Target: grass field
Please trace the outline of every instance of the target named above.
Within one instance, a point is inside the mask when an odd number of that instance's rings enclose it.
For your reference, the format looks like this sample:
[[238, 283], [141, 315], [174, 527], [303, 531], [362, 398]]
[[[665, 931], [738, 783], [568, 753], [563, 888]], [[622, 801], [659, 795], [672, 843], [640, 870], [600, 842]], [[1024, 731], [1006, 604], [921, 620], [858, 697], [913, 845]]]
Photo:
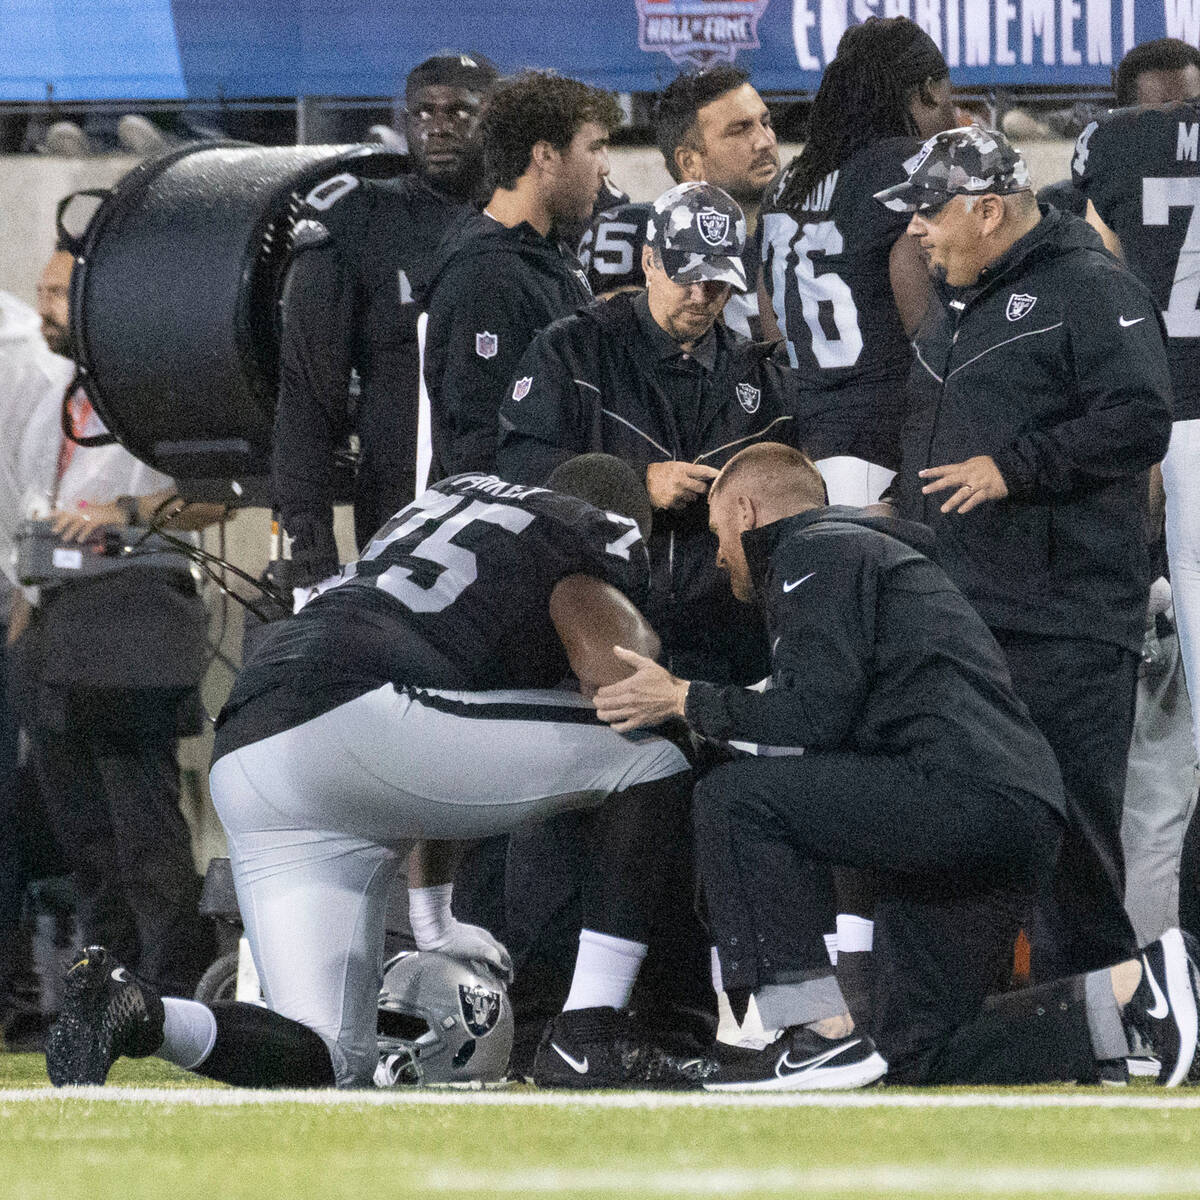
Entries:
[[927, 1093], [881, 1089], [822, 1098], [797, 1094], [765, 1098], [635, 1094], [575, 1096], [520, 1089], [481, 1093], [260, 1093], [197, 1085], [196, 1079], [157, 1062], [120, 1062], [105, 1089], [51, 1090], [37, 1055], [2, 1055], [0, 1059], [0, 1196], [5, 1200], [277, 1200], [362, 1200], [373, 1197], [768, 1197], [941, 1197], [1200, 1196], [1200, 1092], [1150, 1089], [1021, 1089], [987, 1093], [953, 1089]]

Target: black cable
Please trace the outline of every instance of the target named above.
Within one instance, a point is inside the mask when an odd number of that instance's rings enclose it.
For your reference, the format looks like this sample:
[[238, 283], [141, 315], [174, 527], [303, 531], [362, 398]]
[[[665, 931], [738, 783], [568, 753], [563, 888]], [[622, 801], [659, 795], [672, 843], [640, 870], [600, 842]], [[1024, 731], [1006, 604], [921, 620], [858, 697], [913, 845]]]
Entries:
[[[205, 563], [213, 563], [228, 571], [257, 589], [267, 599], [279, 605], [283, 612], [291, 612], [291, 598], [280, 588], [269, 581], [258, 579], [228, 561], [159, 528], [154, 532], [161, 538], [197, 563], [203, 569]], [[135, 547], [144, 541], [147, 533], [125, 552], [130, 555], [135, 552]], [[243, 598], [236, 592], [227, 589], [229, 595], [243, 603]], [[155, 551], [139, 551], [140, 554], [151, 553]]]

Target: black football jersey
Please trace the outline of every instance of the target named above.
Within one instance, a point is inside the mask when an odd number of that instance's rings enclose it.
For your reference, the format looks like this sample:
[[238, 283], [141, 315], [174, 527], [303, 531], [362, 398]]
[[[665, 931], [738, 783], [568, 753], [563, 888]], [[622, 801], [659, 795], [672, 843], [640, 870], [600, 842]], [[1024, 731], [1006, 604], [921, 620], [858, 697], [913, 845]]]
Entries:
[[1147, 285], [1164, 315], [1177, 419], [1200, 419], [1200, 101], [1195, 100], [1166, 107], [1116, 110], [1087, 126], [1077, 141], [1072, 164], [1073, 180], [1121, 241], [1128, 267]]
[[[355, 529], [359, 545], [414, 493], [419, 365], [417, 324], [443, 235], [473, 212], [472, 206], [445, 196], [416, 173], [386, 181], [369, 181], [344, 173], [311, 191], [296, 232], [296, 249], [281, 303], [280, 384], [274, 429], [273, 486], [302, 583], [315, 583], [338, 569], [333, 533], [334, 455], [349, 428], [358, 433], [360, 453], [354, 489]], [[352, 370], [358, 378], [357, 402], [351, 400]]]
[[641, 263], [647, 223], [653, 207], [650, 202], [624, 204], [607, 209], [596, 216], [580, 241], [577, 256], [587, 275], [589, 284], [597, 296], [618, 288], [645, 286], [645, 277]]
[[510, 484], [492, 475], [468, 473], [439, 482], [391, 518], [374, 536], [359, 559], [343, 568], [341, 580], [306, 604], [274, 641], [254, 655], [244, 675], [269, 663], [305, 659], [380, 682], [473, 689], [554, 686], [568, 673], [565, 655], [549, 615], [549, 597], [555, 585], [568, 574], [586, 573], [612, 584], [638, 604], [649, 583], [649, 558], [636, 524], [629, 518], [601, 511], [578, 499], [535, 487]]
[[874, 193], [908, 178], [904, 163], [921, 148], [918, 138], [894, 138], [863, 148], [819, 185], [799, 209], [782, 207], [779, 200], [797, 169], [795, 159], [781, 175], [761, 216], [763, 272], [779, 327], [786, 337], [790, 361], [809, 387], [832, 388], [855, 382], [903, 381], [911, 363], [911, 349], [892, 296], [888, 264], [891, 248], [908, 225], [908, 214], [893, 212], [874, 200]]

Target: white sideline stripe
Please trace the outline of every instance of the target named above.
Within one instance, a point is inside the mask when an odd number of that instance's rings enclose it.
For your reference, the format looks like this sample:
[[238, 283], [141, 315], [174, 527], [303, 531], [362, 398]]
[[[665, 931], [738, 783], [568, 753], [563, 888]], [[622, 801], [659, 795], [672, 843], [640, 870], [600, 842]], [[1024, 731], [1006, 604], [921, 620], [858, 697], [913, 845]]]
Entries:
[[486, 1171], [439, 1169], [425, 1173], [410, 1168], [409, 1184], [426, 1190], [464, 1193], [572, 1193], [655, 1194], [669, 1196], [721, 1196], [755, 1193], [843, 1192], [870, 1195], [893, 1193], [928, 1195], [1057, 1195], [1150, 1196], [1195, 1195], [1200, 1188], [1200, 1169], [1156, 1167], [1148, 1165], [1086, 1168], [1048, 1167], [909, 1166], [901, 1163], [857, 1167], [675, 1168], [668, 1170], [553, 1168], [494, 1169]]
[[1014, 1094], [995, 1092], [927, 1094], [880, 1091], [763, 1093], [722, 1093], [510, 1091], [501, 1086], [486, 1090], [469, 1089], [283, 1090], [101, 1086], [57, 1088], [47, 1087], [0, 1089], [0, 1106], [7, 1103], [74, 1102], [162, 1103], [166, 1105], [216, 1107], [291, 1104], [315, 1106], [383, 1107], [413, 1105], [451, 1106], [472, 1105], [579, 1109], [583, 1108], [640, 1110], [695, 1108], [956, 1109], [991, 1108], [1020, 1110], [1049, 1109], [1200, 1110], [1200, 1095], [1114, 1095], [1108, 1092], [1069, 1094]]

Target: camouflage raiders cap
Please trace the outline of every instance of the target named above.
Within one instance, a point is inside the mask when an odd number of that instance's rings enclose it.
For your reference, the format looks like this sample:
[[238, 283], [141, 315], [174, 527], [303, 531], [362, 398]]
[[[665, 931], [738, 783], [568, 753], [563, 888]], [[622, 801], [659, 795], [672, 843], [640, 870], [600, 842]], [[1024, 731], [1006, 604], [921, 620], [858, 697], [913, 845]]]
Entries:
[[665, 272], [673, 282], [685, 284], [706, 280], [728, 283], [742, 293], [748, 289], [746, 273], [741, 259], [747, 236], [745, 217], [739, 205], [723, 190], [711, 184], [693, 181], [679, 184], [662, 194], [654, 203], [646, 227], [646, 243], [661, 254]]
[[1000, 132], [972, 125], [940, 132], [926, 141], [916, 156], [904, 164], [909, 176], [906, 181], [875, 193], [874, 198], [894, 212], [917, 212], [939, 208], [955, 195], [1004, 195], [1031, 190], [1031, 180], [1025, 161]]

